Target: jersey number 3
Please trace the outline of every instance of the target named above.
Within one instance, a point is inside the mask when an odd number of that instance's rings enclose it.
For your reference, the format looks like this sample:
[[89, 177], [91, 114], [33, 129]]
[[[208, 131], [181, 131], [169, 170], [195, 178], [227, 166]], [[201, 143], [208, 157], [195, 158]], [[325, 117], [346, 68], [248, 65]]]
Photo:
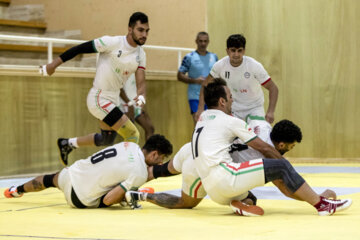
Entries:
[[197, 134], [195, 141], [195, 145], [193, 142], [192, 140], [192, 152], [193, 158], [194, 160], [197, 156], [198, 158], [198, 144], [199, 136], [204, 127], [201, 127], [197, 129], [193, 132], [196, 134]]
[[115, 148], [112, 148], [105, 150], [98, 153], [92, 156], [91, 159], [90, 158], [92, 164], [95, 164], [103, 160], [108, 158], [115, 157], [117, 154], [117, 152]]

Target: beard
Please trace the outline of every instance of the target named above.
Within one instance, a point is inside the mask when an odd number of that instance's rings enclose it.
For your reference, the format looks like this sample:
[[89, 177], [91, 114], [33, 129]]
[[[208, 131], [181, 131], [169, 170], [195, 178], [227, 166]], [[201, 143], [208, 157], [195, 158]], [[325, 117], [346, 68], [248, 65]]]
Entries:
[[[146, 41], [146, 38], [142, 38], [140, 39], [136, 38], [135, 34], [133, 33], [132, 32], [132, 37], [135, 43], [140, 46], [144, 45]], [[144, 40], [142, 42], [139, 40]]]

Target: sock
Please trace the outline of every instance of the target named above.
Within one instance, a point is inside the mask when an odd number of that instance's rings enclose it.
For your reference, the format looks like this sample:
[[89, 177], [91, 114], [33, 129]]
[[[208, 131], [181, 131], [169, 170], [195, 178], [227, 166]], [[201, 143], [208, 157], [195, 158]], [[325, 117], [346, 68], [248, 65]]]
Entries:
[[79, 147], [77, 143], [77, 138], [76, 137], [74, 138], [70, 138], [68, 141], [69, 146], [71, 146], [73, 148], [78, 148]]
[[141, 201], [146, 201], [148, 193], [146, 192], [145, 192], [141, 194]]
[[25, 192], [24, 187], [24, 185], [21, 185], [17, 187], [17, 190], [18, 194], [21, 194]]

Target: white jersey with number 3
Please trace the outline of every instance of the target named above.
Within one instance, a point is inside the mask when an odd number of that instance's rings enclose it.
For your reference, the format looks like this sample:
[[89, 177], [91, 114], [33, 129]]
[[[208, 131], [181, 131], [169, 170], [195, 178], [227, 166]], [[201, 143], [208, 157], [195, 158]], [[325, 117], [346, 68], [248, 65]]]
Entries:
[[261, 86], [270, 80], [270, 77], [267, 72], [264, 68], [261, 63], [252, 58], [247, 56], [243, 56], [243, 61], [241, 65], [237, 67], [233, 67], [230, 63], [230, 58], [226, 56], [214, 64], [210, 74], [214, 78], [221, 78], [225, 80], [232, 94], [233, 100], [232, 108], [233, 112], [251, 109], [259, 106], [263, 106], [264, 102], [264, 95]]
[[96, 69], [96, 74], [93, 85], [95, 88], [107, 91], [119, 91], [123, 86], [130, 75], [134, 73], [139, 67], [145, 70], [146, 64], [146, 58], [144, 50], [140, 46], [132, 47], [127, 41], [126, 36], [104, 36], [94, 40], [93, 41], [95, 50], [100, 53]]
[[217, 166], [221, 163], [229, 163], [233, 161], [229, 153], [230, 147], [236, 137], [240, 138], [245, 144], [257, 137], [248, 125], [243, 120], [230, 116], [219, 110], [212, 109], [205, 111], [201, 114], [194, 131], [192, 139], [192, 150], [195, 161], [196, 167], [201, 178], [205, 178], [208, 174], [211, 167]]
[[104, 149], [85, 159], [77, 161], [69, 167], [69, 171], [72, 185], [78, 197], [83, 204], [87, 206], [94, 206], [98, 199], [115, 187], [120, 184], [121, 187], [125, 190], [129, 190], [132, 188], [137, 188], [144, 184], [147, 180], [148, 173], [143, 153], [137, 144], [130, 142], [123, 142]]

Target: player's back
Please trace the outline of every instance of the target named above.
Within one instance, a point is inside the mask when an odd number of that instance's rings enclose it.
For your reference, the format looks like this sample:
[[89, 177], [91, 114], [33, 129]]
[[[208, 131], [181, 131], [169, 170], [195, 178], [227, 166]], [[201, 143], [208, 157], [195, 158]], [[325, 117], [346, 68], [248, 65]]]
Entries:
[[[145, 163], [144, 156], [140, 148], [137, 144], [129, 142], [123, 142], [104, 149], [94, 154], [86, 159], [76, 161], [69, 169], [70, 175], [74, 190], [81, 201], [85, 204], [89, 206], [93, 205], [93, 202], [119, 184], [126, 181], [126, 183], [131, 182], [131, 185], [140, 186], [147, 180], [147, 168]], [[125, 186], [129, 188], [134, 186]]]

